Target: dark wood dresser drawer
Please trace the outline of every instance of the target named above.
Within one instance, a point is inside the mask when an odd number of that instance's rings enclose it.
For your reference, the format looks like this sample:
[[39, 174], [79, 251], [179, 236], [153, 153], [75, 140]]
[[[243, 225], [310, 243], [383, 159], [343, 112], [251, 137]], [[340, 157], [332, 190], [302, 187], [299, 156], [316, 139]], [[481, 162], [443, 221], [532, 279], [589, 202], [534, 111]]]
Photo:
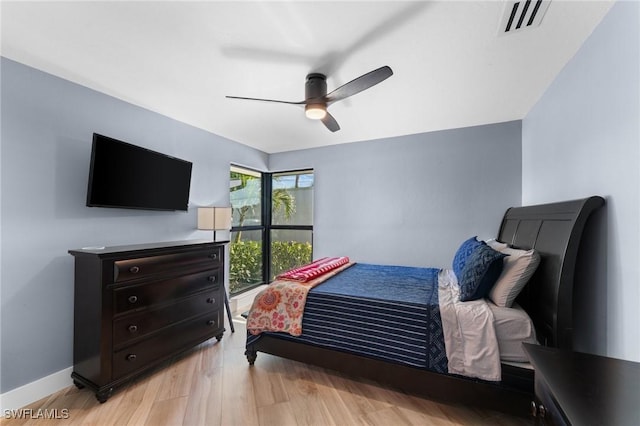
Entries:
[[147, 282], [137, 285], [132, 285], [120, 288], [114, 289], [115, 310], [116, 314], [144, 308], [153, 305], [168, 302], [200, 291], [209, 288], [215, 289], [220, 288], [222, 280], [222, 269], [215, 269], [188, 275], [180, 276], [166, 280]]
[[219, 330], [221, 318], [220, 311], [212, 311], [211, 314], [200, 317], [193, 320], [177, 324], [167, 330], [139, 343], [113, 353], [113, 378], [117, 379], [127, 374], [145, 367], [171, 355], [181, 348], [185, 348], [190, 343], [196, 344], [213, 336]]
[[220, 260], [222, 259], [221, 247], [211, 247], [213, 248], [190, 253], [181, 253], [138, 258], [123, 260], [118, 260], [114, 262], [114, 282], [117, 283], [132, 280], [142, 279], [160, 274], [169, 274], [173, 271], [178, 272], [189, 270], [207, 269], [221, 266]]
[[141, 312], [119, 317], [113, 324], [113, 342], [115, 350], [135, 340], [142, 338], [149, 334], [157, 331], [178, 322], [213, 311], [220, 309], [221, 303], [224, 296], [219, 287], [195, 295], [163, 307], [146, 310]]

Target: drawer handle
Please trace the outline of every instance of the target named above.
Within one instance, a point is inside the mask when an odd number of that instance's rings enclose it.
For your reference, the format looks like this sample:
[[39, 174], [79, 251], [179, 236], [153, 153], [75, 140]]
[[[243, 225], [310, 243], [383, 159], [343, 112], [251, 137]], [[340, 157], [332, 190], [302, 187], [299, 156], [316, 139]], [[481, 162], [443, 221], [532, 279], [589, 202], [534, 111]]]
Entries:
[[209, 255], [209, 259], [210, 258], [214, 260], [216, 260], [218, 258], [218, 254], [217, 253], [213, 253]]
[[128, 270], [133, 274], [137, 274], [140, 270], [141, 269], [137, 266], [133, 266]]
[[207, 298], [206, 302], [210, 304], [216, 303], [215, 302], [215, 298], [209, 297], [211, 298]]
[[132, 333], [136, 333], [138, 331], [138, 327], [135, 325], [130, 325], [128, 328], [129, 332]]
[[209, 320], [208, 322], [207, 320], [207, 325], [212, 326], [216, 323], [214, 320]]
[[209, 276], [208, 279], [208, 281], [213, 282], [217, 281], [216, 280], [216, 276]]
[[127, 361], [131, 361], [132, 362], [136, 360], [137, 356], [134, 354], [130, 354], [128, 355], [127, 355], [126, 359]]
[[133, 304], [137, 302], [138, 300], [137, 296], [133, 295], [128, 298], [129, 303]]
[[538, 408], [539, 417], [542, 419], [544, 419], [546, 414], [546, 409], [543, 404], [539, 404], [539, 410]]

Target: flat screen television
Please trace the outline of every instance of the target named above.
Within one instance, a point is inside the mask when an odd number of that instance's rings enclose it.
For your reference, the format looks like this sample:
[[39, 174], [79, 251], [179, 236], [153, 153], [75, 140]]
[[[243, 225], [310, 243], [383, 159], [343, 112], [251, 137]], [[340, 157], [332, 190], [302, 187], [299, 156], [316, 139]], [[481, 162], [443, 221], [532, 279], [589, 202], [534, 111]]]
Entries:
[[105, 207], [156, 210], [187, 210], [191, 179], [192, 163], [187, 161], [94, 133], [93, 139], [86, 205], [90, 207]]

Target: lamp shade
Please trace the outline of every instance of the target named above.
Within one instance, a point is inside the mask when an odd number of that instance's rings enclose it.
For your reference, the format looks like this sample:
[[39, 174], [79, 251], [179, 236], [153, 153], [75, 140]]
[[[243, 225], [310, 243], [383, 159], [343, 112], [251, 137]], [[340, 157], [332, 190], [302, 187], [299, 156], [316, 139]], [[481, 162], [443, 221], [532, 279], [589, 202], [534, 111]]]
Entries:
[[198, 219], [197, 228], [200, 230], [227, 230], [231, 229], [232, 210], [231, 207], [201, 207], [197, 209]]

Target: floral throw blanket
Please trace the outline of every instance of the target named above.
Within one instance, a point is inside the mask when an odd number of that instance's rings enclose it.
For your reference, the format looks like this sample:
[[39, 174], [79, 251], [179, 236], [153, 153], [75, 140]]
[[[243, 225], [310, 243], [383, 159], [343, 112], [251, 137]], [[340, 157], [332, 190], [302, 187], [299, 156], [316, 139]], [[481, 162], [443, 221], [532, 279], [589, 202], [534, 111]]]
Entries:
[[[285, 332], [298, 337], [302, 332], [302, 318], [308, 292], [314, 287], [352, 265], [347, 257], [339, 258], [324, 258], [304, 267], [292, 270], [290, 275], [284, 274], [279, 277], [256, 296], [247, 317], [247, 329], [250, 334], [257, 335], [264, 331]], [[320, 274], [314, 271], [323, 270]], [[297, 278], [293, 276], [297, 274]]]

